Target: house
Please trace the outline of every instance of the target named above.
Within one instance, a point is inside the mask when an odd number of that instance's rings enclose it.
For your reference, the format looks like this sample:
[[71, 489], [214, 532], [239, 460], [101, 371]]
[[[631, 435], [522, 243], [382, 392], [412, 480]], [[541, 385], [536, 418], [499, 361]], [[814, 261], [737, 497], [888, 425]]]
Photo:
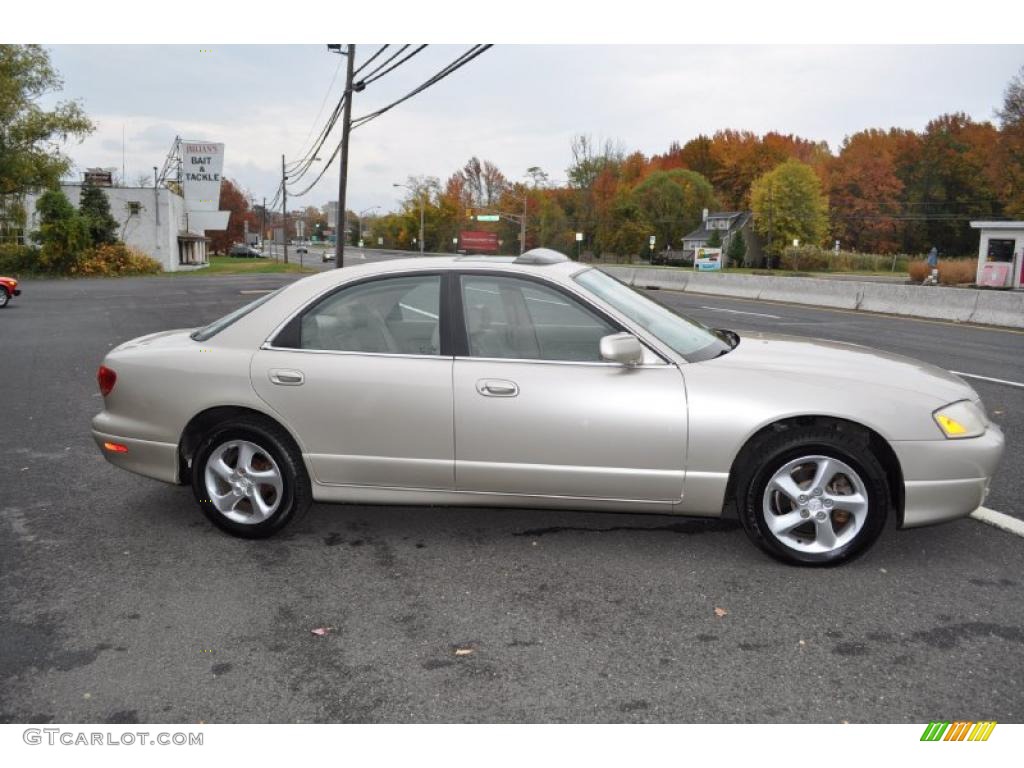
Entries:
[[745, 265], [756, 265], [761, 263], [763, 257], [759, 240], [753, 230], [753, 214], [749, 211], [736, 211], [710, 212], [704, 208], [702, 224], [698, 228], [683, 237], [683, 250], [691, 257], [697, 249], [707, 247], [714, 231], [720, 235], [722, 252], [727, 252], [729, 244], [737, 232], [742, 232], [746, 247]]
[[[192, 221], [182, 196], [167, 188], [112, 186], [95, 177], [90, 180], [99, 185], [108, 200], [111, 214], [118, 224], [117, 237], [126, 244], [140, 250], [160, 263], [164, 271], [191, 270], [208, 266], [207, 243], [209, 239], [199, 223]], [[36, 203], [41, 193], [28, 195], [24, 198], [26, 234], [38, 229], [39, 223]], [[61, 183], [60, 188], [73, 206], [78, 207], [82, 188], [82, 183]]]

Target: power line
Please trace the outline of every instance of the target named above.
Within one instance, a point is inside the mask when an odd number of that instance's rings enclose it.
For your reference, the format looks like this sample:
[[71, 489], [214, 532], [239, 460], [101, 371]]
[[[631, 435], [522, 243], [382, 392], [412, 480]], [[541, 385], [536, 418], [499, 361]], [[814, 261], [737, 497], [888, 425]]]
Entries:
[[312, 135], [313, 131], [319, 120], [322, 114], [328, 98], [332, 91], [342, 64], [345, 63], [340, 59], [333, 74], [329, 85], [324, 95], [317, 113], [306, 136], [303, 140], [302, 144], [306, 143]]
[[491, 48], [491, 44], [473, 46], [445, 67], [423, 83], [402, 97], [375, 111], [362, 116], [353, 120], [353, 128], [364, 125], [425, 90], [438, 82]]
[[427, 47], [424, 43], [418, 47], [401, 59], [385, 69], [381, 69], [388, 63], [386, 62], [362, 79], [362, 84], [367, 85], [379, 79], [408, 61]]
[[[475, 58], [490, 48], [493, 44], [479, 44], [473, 46], [450, 63], [404, 96], [377, 110], [352, 121], [352, 128], [364, 124], [389, 111], [399, 104], [409, 99], [443, 79]], [[306, 194], [316, 186], [326, 173], [332, 162], [337, 156], [341, 149], [341, 143], [339, 142], [317, 177], [305, 188], [297, 192], [293, 190], [288, 193], [293, 197], [300, 197]], [[422, 46], [403, 60], [407, 59], [426, 46]]]
[[[354, 75], [359, 73], [375, 59], [389, 48], [391, 44], [386, 44], [382, 46], [354, 71]], [[339, 70], [340, 66], [341, 62], [339, 62]]]

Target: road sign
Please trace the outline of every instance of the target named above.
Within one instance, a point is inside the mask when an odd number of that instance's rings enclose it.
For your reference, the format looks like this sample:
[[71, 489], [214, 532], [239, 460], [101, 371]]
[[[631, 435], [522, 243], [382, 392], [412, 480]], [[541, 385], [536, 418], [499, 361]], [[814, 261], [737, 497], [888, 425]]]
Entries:
[[575, 240], [578, 242], [582, 242], [584, 238], [584, 234], [581, 232], [576, 232], [575, 235]]
[[481, 214], [476, 216], [476, 220], [482, 222], [496, 222], [500, 221], [500, 216], [495, 214]]
[[654, 247], [656, 240], [656, 236], [652, 234], [649, 238], [649, 243], [652, 248]]
[[383, 237], [378, 237], [378, 245], [383, 246], [384, 242], [384, 241]]

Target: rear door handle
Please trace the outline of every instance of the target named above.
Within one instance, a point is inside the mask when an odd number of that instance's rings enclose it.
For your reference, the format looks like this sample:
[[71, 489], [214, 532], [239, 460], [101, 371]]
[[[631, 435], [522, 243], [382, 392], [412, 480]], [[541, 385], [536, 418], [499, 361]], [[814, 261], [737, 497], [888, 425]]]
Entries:
[[484, 396], [499, 397], [514, 397], [518, 395], [519, 389], [517, 385], [512, 381], [496, 379], [482, 379], [477, 382], [477, 389], [478, 393]]
[[290, 369], [271, 369], [269, 372], [269, 378], [274, 384], [286, 386], [298, 386], [304, 384], [304, 375], [301, 371]]

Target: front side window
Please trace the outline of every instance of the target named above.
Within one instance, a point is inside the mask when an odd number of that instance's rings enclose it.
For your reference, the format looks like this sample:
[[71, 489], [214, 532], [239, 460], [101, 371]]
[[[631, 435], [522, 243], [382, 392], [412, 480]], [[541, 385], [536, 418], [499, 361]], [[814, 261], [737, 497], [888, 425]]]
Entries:
[[600, 270], [591, 268], [575, 275], [576, 282], [661, 341], [690, 362], [697, 362], [716, 357], [734, 348], [715, 332], [698, 322], [683, 316], [662, 305], [657, 303]]
[[564, 293], [535, 282], [506, 276], [478, 275], [463, 275], [461, 279], [462, 302], [469, 353], [473, 357], [536, 360], [600, 362], [600, 338], [618, 331], [607, 322]]
[[301, 317], [297, 347], [302, 349], [391, 354], [440, 355], [440, 297], [441, 277], [436, 275], [418, 275], [379, 279], [345, 288], [323, 299]]

